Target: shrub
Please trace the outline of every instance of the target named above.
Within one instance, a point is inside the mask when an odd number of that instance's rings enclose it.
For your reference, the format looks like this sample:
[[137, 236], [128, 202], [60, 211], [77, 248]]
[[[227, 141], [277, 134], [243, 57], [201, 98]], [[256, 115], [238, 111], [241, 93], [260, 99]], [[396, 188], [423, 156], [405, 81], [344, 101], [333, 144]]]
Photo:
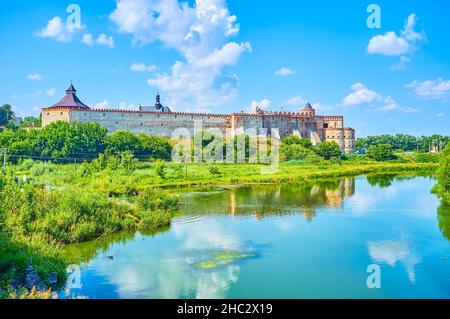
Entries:
[[166, 175], [166, 164], [164, 161], [160, 160], [157, 160], [154, 165], [154, 169], [156, 173], [161, 179], [165, 179]]
[[35, 162], [35, 164], [31, 167], [30, 172], [31, 175], [37, 176], [41, 176], [45, 174], [55, 173], [53, 172], [57, 171], [57, 167], [55, 164], [48, 162]]
[[342, 153], [339, 146], [336, 142], [321, 142], [315, 149], [316, 153], [320, 156], [327, 160], [328, 160], [334, 157], [341, 157]]
[[414, 158], [415, 161], [419, 163], [438, 163], [439, 161], [439, 157], [437, 154], [425, 153], [417, 153]]
[[221, 175], [221, 173], [218, 167], [216, 166], [209, 166], [208, 168], [209, 172], [213, 175]]
[[311, 150], [313, 149], [313, 145], [311, 141], [310, 140], [306, 138], [303, 138], [293, 135], [286, 137], [282, 140], [282, 144], [285, 145], [298, 145]]
[[282, 160], [290, 161], [295, 160], [303, 160], [309, 156], [315, 155], [313, 151], [304, 147], [304, 146], [297, 144], [290, 144], [286, 145], [281, 146], [281, 154]]
[[385, 161], [392, 160], [396, 158], [393, 152], [393, 147], [389, 144], [379, 144], [381, 145], [373, 146], [375, 145], [370, 146], [368, 151], [366, 155], [367, 155], [367, 158], [372, 160], [379, 161]]

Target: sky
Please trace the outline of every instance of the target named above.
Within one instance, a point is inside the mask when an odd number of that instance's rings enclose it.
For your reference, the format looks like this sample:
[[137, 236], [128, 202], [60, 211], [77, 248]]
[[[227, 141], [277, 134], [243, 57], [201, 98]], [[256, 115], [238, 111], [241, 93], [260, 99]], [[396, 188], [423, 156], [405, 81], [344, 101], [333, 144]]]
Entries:
[[0, 0], [0, 104], [10, 103], [19, 116], [38, 115], [42, 107], [47, 107], [59, 101], [72, 80], [81, 101], [95, 108], [137, 109], [138, 105], [153, 105], [157, 90], [161, 93], [162, 103], [175, 111], [225, 113], [255, 110], [256, 106], [269, 110], [297, 111], [309, 101], [321, 115], [345, 115], [345, 126], [355, 128], [357, 136], [401, 133], [417, 135], [450, 134], [450, 18], [450, 2], [442, 0], [416, 1], [347, 0], [335, 1], [279, 1], [199, 0], [182, 1], [172, 0], [38, 0], [30, 1]]

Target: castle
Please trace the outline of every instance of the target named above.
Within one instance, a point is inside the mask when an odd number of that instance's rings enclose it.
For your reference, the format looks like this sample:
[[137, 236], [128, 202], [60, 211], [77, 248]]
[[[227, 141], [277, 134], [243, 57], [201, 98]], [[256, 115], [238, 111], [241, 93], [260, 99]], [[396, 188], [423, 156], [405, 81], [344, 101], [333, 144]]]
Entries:
[[101, 109], [93, 109], [86, 105], [77, 97], [75, 87], [71, 84], [67, 90], [64, 98], [53, 106], [42, 109], [42, 127], [56, 121], [63, 121], [71, 123], [80, 122], [97, 122], [101, 125], [106, 127], [110, 133], [119, 130], [123, 130], [140, 133], [170, 137], [174, 129], [185, 128], [193, 131], [195, 124], [201, 122], [204, 129], [213, 128], [236, 130], [241, 129], [256, 129], [263, 128], [267, 129], [278, 128], [281, 136], [297, 135], [311, 140], [314, 146], [324, 141], [335, 141], [344, 153], [350, 153], [354, 152], [355, 133], [354, 129], [344, 127], [344, 116], [330, 116], [316, 115], [315, 110], [309, 103], [298, 112], [272, 112], [264, 111], [259, 108], [253, 113], [210, 114], [204, 113], [174, 112], [169, 108], [161, 104], [159, 92], [156, 97], [156, 103], [152, 106], [139, 106], [139, 110]]

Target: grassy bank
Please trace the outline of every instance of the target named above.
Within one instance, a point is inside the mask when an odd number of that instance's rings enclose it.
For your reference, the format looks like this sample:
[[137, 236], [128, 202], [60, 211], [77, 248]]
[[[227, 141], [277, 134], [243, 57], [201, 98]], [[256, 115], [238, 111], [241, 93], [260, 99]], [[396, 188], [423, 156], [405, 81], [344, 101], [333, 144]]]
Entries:
[[271, 183], [280, 183], [292, 181], [299, 181], [325, 177], [336, 177], [348, 175], [359, 175], [371, 173], [399, 173], [407, 171], [426, 171], [433, 172], [438, 168], [438, 164], [429, 163], [348, 162], [340, 164], [309, 165], [293, 163], [282, 163], [276, 173], [264, 174], [263, 169], [268, 167], [263, 165], [239, 164], [192, 164], [154, 163], [136, 163], [132, 170], [121, 168], [97, 170], [93, 169], [91, 164], [67, 165], [44, 164], [39, 163], [32, 166], [18, 166], [16, 172], [21, 175], [26, 175], [33, 179], [35, 183], [58, 189], [77, 188], [83, 191], [92, 190], [104, 192], [113, 197], [125, 195], [134, 195], [146, 189], [164, 189], [214, 185]]
[[[144, 191], [129, 197], [111, 197], [108, 193], [93, 188], [83, 189], [69, 185], [58, 188], [48, 187], [29, 179], [25, 181], [12, 171], [8, 171], [5, 175], [0, 173], [0, 297], [12, 296], [13, 292], [12, 286], [26, 287], [26, 268], [30, 266], [36, 271], [45, 286], [56, 289], [65, 282], [66, 276], [65, 270], [67, 261], [61, 255], [61, 248], [66, 244], [84, 242], [122, 231], [154, 231], [170, 224], [177, 203], [175, 198], [162, 191]], [[57, 274], [58, 283], [50, 283], [49, 274]]]

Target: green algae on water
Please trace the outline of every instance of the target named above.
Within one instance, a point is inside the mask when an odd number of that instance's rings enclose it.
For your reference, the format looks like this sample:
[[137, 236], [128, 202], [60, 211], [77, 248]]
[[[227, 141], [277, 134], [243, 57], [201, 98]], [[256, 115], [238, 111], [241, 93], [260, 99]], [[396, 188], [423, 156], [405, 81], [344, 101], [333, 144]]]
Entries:
[[207, 270], [230, 264], [245, 258], [253, 257], [256, 255], [249, 253], [242, 253], [234, 251], [219, 251], [212, 254], [212, 258], [204, 261], [199, 262], [193, 265], [200, 270]]

